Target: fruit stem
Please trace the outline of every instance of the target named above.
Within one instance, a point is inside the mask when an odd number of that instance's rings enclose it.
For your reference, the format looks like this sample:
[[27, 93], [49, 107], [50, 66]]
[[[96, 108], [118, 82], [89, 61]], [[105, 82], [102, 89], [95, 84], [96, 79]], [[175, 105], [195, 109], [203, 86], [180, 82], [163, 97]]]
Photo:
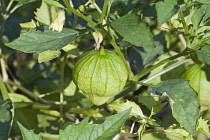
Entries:
[[68, 53], [65, 53], [65, 55], [62, 61], [60, 57], [60, 129], [62, 126], [64, 121], [63, 116], [63, 108], [64, 94], [64, 74], [65, 64], [67, 59]]
[[83, 19], [93, 26], [94, 27], [98, 26], [97, 25], [97, 24], [85, 16], [84, 15], [73, 8], [71, 7], [67, 0], [63, 0], [63, 1], [65, 4], [68, 10], [70, 11], [79, 17]]
[[126, 66], [127, 70], [129, 74], [129, 80], [132, 80], [134, 77], [134, 75], [130, 68], [130, 67], [123, 55], [121, 51], [115, 41], [114, 37], [111, 36], [110, 42], [114, 48], [116, 52], [124, 62], [124, 63]]
[[106, 52], [103, 46], [100, 46], [99, 53], [100, 51], [100, 55], [105, 55], [106, 53]]
[[0, 90], [2, 94], [4, 100], [9, 99], [8, 91], [7, 91], [6, 87], [3, 82], [3, 80], [0, 74]]

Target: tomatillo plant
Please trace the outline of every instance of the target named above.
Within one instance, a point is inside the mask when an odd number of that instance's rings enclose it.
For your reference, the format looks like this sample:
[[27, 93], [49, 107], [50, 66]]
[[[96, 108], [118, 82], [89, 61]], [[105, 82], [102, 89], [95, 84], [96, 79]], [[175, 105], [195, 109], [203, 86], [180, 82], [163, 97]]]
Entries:
[[[210, 41], [210, 2], [206, 0], [138, 0], [132, 1], [124, 0], [23, 0], [0, 0], [0, 7], [0, 117], [0, 139], [12, 139], [22, 135], [24, 140], [38, 139], [73, 140], [77, 139], [86, 140], [98, 140], [125, 139], [129, 137], [134, 140], [149, 139], [158, 139], [183, 140], [206, 139], [210, 137], [208, 120], [210, 113], [209, 109], [210, 103], [208, 99], [209, 95]], [[38, 134], [28, 129], [35, 129]]]

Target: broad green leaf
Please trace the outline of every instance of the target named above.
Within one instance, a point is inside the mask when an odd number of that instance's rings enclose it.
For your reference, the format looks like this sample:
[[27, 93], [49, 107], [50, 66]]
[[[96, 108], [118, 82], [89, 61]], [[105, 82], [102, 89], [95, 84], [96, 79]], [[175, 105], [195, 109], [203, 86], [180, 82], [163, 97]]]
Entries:
[[210, 125], [208, 124], [208, 120], [205, 120], [201, 118], [199, 118], [198, 122], [197, 131], [199, 131], [205, 134], [206, 136], [210, 137], [210, 133], [209, 129]]
[[134, 102], [128, 101], [127, 99], [126, 103], [118, 104], [110, 104], [109, 106], [111, 107], [119, 113], [122, 112], [127, 109], [132, 108], [131, 111], [130, 115], [132, 116], [136, 116], [136, 117], [140, 116], [141, 117], [145, 117], [140, 107], [141, 106], [139, 106]]
[[189, 66], [187, 70], [183, 73], [182, 78], [186, 80], [189, 80], [190, 82], [191, 87], [198, 93], [198, 99], [201, 106], [201, 111], [203, 111], [209, 108], [210, 104], [210, 99], [209, 101], [210, 96], [209, 92], [210, 88], [210, 72], [209, 74], [210, 65], [200, 64], [194, 64], [190, 66]]
[[81, 123], [67, 126], [64, 130], [60, 130], [59, 133], [59, 140], [110, 140], [116, 135], [120, 132], [121, 127], [127, 118], [129, 114], [131, 111], [131, 109], [129, 109], [121, 113], [107, 117], [103, 124], [88, 124], [88, 122], [89, 118], [85, 118]]
[[160, 102], [156, 100], [158, 99], [156, 99], [152, 96], [145, 96], [139, 95], [138, 100], [138, 102], [144, 105], [150, 110], [152, 110], [152, 107], [158, 104]]
[[[41, 112], [37, 109], [30, 109], [23, 108], [25, 109], [20, 108], [16, 108], [14, 111], [14, 117], [13, 121], [12, 128], [11, 132], [20, 133], [20, 130], [17, 122], [21, 123], [22, 125], [28, 129], [32, 129], [37, 131], [41, 131], [39, 127], [38, 127], [39, 125], [37, 117], [38, 113], [39, 113]], [[29, 107], [33, 108], [33, 107], [29, 102], [27, 107], [31, 108]], [[15, 104], [17, 106], [20, 104], [17, 104], [19, 103]]]
[[59, 51], [47, 51], [43, 52], [39, 54], [38, 55], [38, 62], [40, 63], [51, 60], [60, 56], [61, 52]]
[[52, 31], [48, 29], [46, 29], [43, 31], [33, 29], [32, 31], [21, 34], [21, 36], [12, 42], [5, 44], [8, 46], [14, 49], [22, 51], [28, 53], [36, 52], [37, 53], [41, 53], [45, 51], [54, 51], [59, 50], [68, 44], [76, 39], [77, 35], [77, 31], [70, 29], [65, 28], [61, 31], [63, 32]]
[[124, 39], [126, 41], [127, 41], [136, 46], [149, 47], [153, 47], [155, 46], [150, 30], [147, 26], [143, 21], [141, 21], [139, 16], [135, 14], [129, 14], [127, 15], [126, 15], [113, 22], [111, 25]]
[[10, 133], [10, 130], [13, 117], [13, 106], [11, 100], [7, 99], [7, 100], [0, 102], [0, 140], [7, 140]]
[[153, 112], [151, 113], [156, 114], [164, 108], [167, 103], [166, 101], [165, 103], [161, 103], [154, 106], [153, 107], [153, 111], [152, 109]]
[[204, 45], [206, 46], [203, 46], [201, 50], [196, 50], [196, 54], [197, 54], [199, 60], [204, 62], [210, 65], [210, 46], [208, 45]]
[[200, 5], [202, 6], [198, 7], [197, 8], [193, 14], [191, 20], [195, 28], [198, 29], [199, 26], [203, 26], [205, 23], [206, 22], [209, 20], [210, 14], [209, 16], [210, 12], [210, 5]]
[[185, 130], [177, 126], [173, 126], [175, 127], [169, 127], [168, 129], [164, 130], [165, 133], [167, 137], [171, 140], [191, 140], [186, 138], [191, 136], [190, 135], [186, 130]]
[[162, 95], [166, 95], [169, 99], [170, 104], [172, 109], [172, 114], [175, 119], [189, 132], [193, 135], [197, 134], [196, 133], [196, 126], [199, 115], [199, 106], [197, 94], [192, 88], [189, 83], [190, 82], [185, 80], [179, 79], [173, 79], [169, 80], [163, 81], [158, 84], [155, 86], [150, 86], [148, 89], [148, 93], [150, 93], [162, 96]]
[[50, 5], [61, 8], [64, 8], [64, 6], [57, 1], [53, 0], [43, 0], [44, 2]]
[[154, 36], [154, 39], [155, 47], [133, 47], [135, 46], [129, 47], [129, 56], [133, 62], [137, 67], [139, 71], [138, 72], [142, 71], [143, 69], [149, 65], [153, 64], [155, 60], [157, 60], [158, 57], [166, 51], [164, 50], [166, 50], [164, 46], [166, 46], [166, 42], [164, 38], [164, 33], [162, 32]]
[[177, 2], [179, 0], [165, 0], [163, 1], [165, 2], [161, 1], [156, 4], [157, 15], [158, 25], [160, 25], [169, 20], [172, 16], [176, 14], [179, 9], [179, 5], [178, 7]]
[[35, 16], [36, 20], [37, 20], [42, 23], [46, 25], [50, 25], [52, 22], [55, 16], [56, 10], [57, 9], [53, 6], [49, 5], [42, 1], [42, 3], [40, 7], [40, 8], [37, 9], [37, 12], [35, 12], [36, 18]]
[[22, 134], [23, 140], [42, 140], [42, 138], [40, 134], [36, 134], [31, 130], [26, 129], [24, 126], [19, 123], [18, 124], [18, 125], [20, 129]]

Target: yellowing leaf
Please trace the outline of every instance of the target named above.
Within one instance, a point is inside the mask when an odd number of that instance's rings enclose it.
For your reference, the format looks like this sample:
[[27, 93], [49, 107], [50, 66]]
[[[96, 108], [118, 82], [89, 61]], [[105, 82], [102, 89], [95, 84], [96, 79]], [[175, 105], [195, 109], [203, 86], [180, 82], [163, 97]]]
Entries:
[[59, 55], [60, 57], [61, 52], [59, 51], [47, 51], [43, 52], [39, 54], [38, 55], [38, 62], [40, 63], [51, 60], [58, 57]]
[[49, 5], [44, 2], [42, 2], [41, 7], [37, 9], [37, 12], [35, 12], [36, 18], [38, 21], [46, 25], [50, 25], [52, 21], [54, 18], [56, 12], [56, 8], [53, 6]]
[[134, 102], [128, 101], [127, 99], [126, 103], [118, 104], [110, 104], [109, 106], [111, 107], [118, 112], [121, 112], [129, 108], [132, 108], [130, 115], [134, 116], [138, 117], [136, 116], [145, 117], [140, 107]]
[[208, 120], [205, 120], [201, 118], [199, 118], [198, 122], [197, 131], [201, 131], [203, 133], [207, 136], [210, 137], [209, 127], [210, 125], [208, 125]]

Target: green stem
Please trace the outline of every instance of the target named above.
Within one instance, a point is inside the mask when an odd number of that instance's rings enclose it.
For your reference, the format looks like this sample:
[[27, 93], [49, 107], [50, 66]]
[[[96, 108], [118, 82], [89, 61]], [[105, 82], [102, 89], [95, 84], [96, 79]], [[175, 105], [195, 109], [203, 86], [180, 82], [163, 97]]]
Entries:
[[99, 24], [103, 24], [103, 22], [107, 9], [108, 5], [108, 1], [110, 0], [105, 0], [104, 3], [101, 15], [100, 16]]
[[147, 87], [151, 85], [147, 84], [144, 82], [139, 81], [135, 81], [131, 80], [132, 83], [139, 84], [144, 86], [148, 86]]
[[134, 76], [133, 72], [131, 70], [129, 65], [125, 59], [121, 51], [115, 41], [114, 37], [111, 37], [110, 42], [114, 48], [117, 54], [118, 54], [125, 64], [128, 72], [129, 74], [129, 80], [132, 80]]
[[185, 49], [183, 52], [176, 55], [170, 57], [164, 60], [163, 60], [150, 68], [147, 70], [139, 74], [134, 77], [134, 80], [138, 80], [142, 78], [144, 76], [149, 73], [153, 70], [160, 66], [173, 60], [182, 56], [186, 55], [190, 53], [188, 50], [189, 49]]
[[101, 14], [102, 12], [98, 5], [97, 5], [95, 1], [91, 1], [91, 2], [98, 12]]
[[5, 100], [9, 99], [9, 95], [5, 85], [4, 84], [3, 80], [0, 74], [0, 89], [4, 100]]
[[181, 18], [181, 21], [183, 25], [183, 27], [185, 31], [186, 45], [186, 47], [190, 47], [190, 36], [189, 32], [188, 27], [184, 18], [184, 16], [182, 12], [182, 11], [181, 9], [178, 13], [180, 18]]
[[70, 5], [67, 0], [63, 0], [68, 10], [70, 11], [79, 17], [80, 17], [86, 21], [90, 24], [95, 27], [97, 26], [97, 24], [82, 14], [70, 6]]
[[67, 58], [68, 54], [69, 53], [65, 53], [65, 55], [63, 59], [62, 61], [61, 59], [60, 66], [60, 126], [61, 128], [64, 121], [63, 116], [63, 108], [64, 94], [64, 71]]
[[10, 1], [6, 9], [6, 11], [10, 11], [9, 10], [11, 7], [14, 1], [15, 0], [10, 0]]
[[45, 100], [41, 98], [35, 94], [23, 87], [19, 85], [8, 79], [6, 82], [7, 83], [11, 85], [15, 86], [20, 90], [27, 94], [28, 95], [38, 101], [45, 104], [49, 104], [50, 103]]
[[138, 131], [139, 139], [140, 140], [141, 140], [146, 127], [146, 122], [144, 123], [140, 126]]
[[47, 110], [59, 110], [60, 106], [58, 105], [54, 105], [44, 104], [40, 104], [29, 102], [15, 102], [13, 103], [16, 110], [17, 109], [32, 109]]
[[55, 139], [57, 139], [55, 140], [59, 139], [59, 135], [46, 133], [40, 133], [43, 138], [46, 139], [53, 139], [51, 140]]
[[176, 62], [165, 68], [161, 71], [144, 80], [141, 80], [142, 83], [147, 83], [147, 82], [152, 80], [153, 79], [166, 73], [171, 70], [172, 70], [177, 67], [185, 63], [190, 60], [189, 57], [188, 59], [184, 59]]

